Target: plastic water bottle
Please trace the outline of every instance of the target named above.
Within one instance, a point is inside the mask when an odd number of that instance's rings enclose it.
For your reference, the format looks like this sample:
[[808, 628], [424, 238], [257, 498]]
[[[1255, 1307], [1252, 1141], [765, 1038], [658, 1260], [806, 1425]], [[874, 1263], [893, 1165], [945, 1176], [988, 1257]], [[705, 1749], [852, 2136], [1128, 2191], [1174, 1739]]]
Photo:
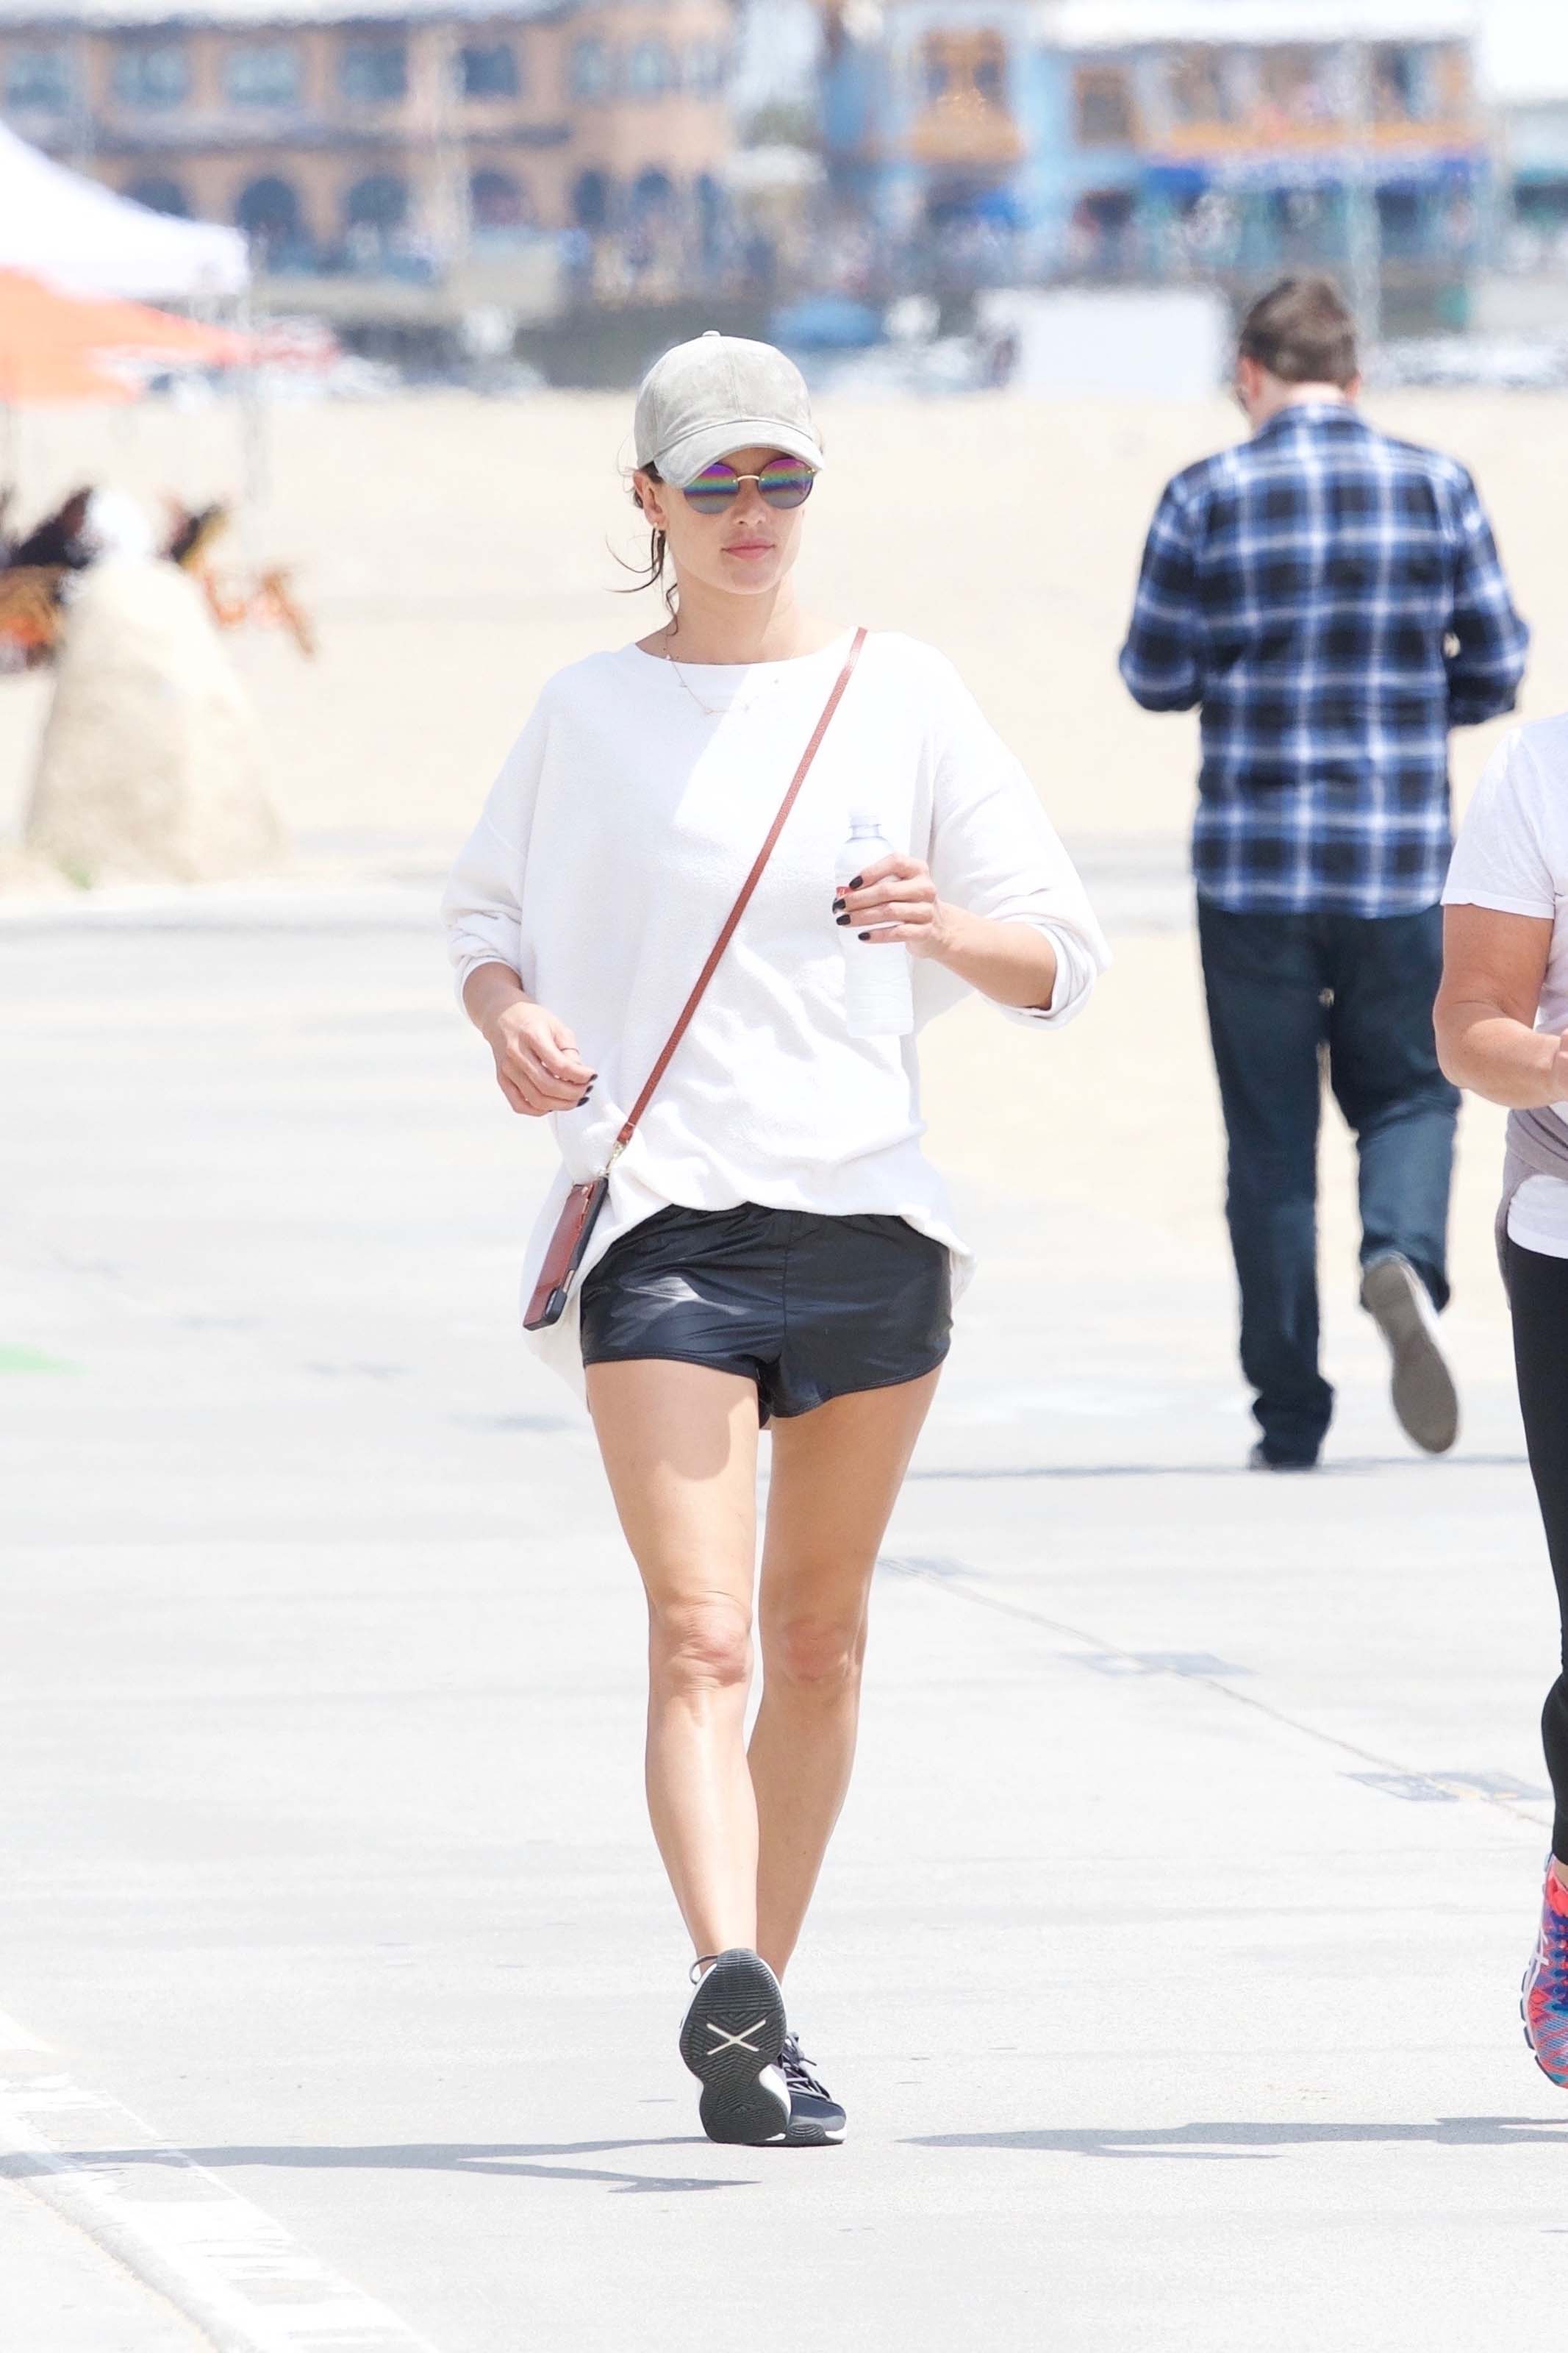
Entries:
[[[914, 1016], [909, 953], [901, 944], [862, 943], [852, 925], [841, 931], [845, 955], [847, 1027], [851, 1037], [858, 1039], [907, 1035], [914, 1029]], [[838, 855], [835, 874], [838, 893], [853, 879], [894, 852], [874, 815], [851, 813], [851, 837]]]

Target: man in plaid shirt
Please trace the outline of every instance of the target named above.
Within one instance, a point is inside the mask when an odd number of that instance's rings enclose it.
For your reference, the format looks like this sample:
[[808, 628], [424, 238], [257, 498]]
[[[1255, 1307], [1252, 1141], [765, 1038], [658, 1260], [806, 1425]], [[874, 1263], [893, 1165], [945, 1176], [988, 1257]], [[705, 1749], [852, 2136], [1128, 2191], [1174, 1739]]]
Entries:
[[1472, 480], [1458, 462], [1381, 435], [1360, 415], [1353, 322], [1327, 280], [1290, 280], [1259, 301], [1242, 326], [1237, 390], [1254, 438], [1183, 472], [1167, 486], [1151, 530], [1121, 674], [1137, 702], [1150, 711], [1201, 710], [1202, 766], [1194, 852], [1205, 993], [1229, 1145], [1227, 1214], [1241, 1293], [1242, 1360], [1262, 1434], [1252, 1462], [1269, 1470], [1310, 1469], [1318, 1460], [1334, 1399], [1317, 1366], [1316, 1166], [1323, 1050], [1334, 1094], [1359, 1143], [1363, 1303], [1392, 1349], [1395, 1412], [1416, 1444], [1440, 1453], [1458, 1435], [1458, 1399], [1436, 1336], [1435, 1313], [1447, 1303], [1447, 1229], [1458, 1096], [1437, 1067], [1431, 1011], [1441, 971], [1441, 896], [1451, 845], [1447, 733], [1511, 709], [1528, 649]]

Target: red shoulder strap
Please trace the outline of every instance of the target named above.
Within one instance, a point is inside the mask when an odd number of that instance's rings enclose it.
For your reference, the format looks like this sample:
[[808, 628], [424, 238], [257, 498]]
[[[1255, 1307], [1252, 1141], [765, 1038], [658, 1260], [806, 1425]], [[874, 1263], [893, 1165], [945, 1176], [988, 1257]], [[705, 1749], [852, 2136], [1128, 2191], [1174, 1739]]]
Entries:
[[858, 629], [844, 665], [765, 840], [666, 1044], [616, 1139], [617, 1152], [628, 1145], [687, 1030], [757, 887], [850, 682], [868, 633], [864, 628]]

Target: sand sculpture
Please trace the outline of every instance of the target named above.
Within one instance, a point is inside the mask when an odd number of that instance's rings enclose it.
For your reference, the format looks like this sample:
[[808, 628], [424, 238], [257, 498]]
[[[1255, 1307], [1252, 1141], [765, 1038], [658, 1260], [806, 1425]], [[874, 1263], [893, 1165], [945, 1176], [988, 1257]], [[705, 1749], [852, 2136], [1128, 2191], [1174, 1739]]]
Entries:
[[286, 839], [263, 784], [258, 726], [196, 583], [172, 562], [118, 555], [82, 573], [68, 605], [57, 656], [57, 688], [42, 742], [25, 849], [82, 885], [125, 880], [211, 881], [250, 874], [279, 862]]

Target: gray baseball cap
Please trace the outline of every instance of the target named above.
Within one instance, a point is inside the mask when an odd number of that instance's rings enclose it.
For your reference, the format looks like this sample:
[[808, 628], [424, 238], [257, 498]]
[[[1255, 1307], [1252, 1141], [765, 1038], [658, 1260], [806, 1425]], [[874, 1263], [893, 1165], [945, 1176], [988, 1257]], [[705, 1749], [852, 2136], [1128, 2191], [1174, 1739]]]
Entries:
[[710, 332], [667, 351], [647, 374], [638, 394], [635, 423], [636, 464], [658, 469], [662, 478], [683, 490], [714, 462], [742, 448], [763, 445], [821, 469], [825, 462], [804, 377], [784, 353], [770, 344]]

